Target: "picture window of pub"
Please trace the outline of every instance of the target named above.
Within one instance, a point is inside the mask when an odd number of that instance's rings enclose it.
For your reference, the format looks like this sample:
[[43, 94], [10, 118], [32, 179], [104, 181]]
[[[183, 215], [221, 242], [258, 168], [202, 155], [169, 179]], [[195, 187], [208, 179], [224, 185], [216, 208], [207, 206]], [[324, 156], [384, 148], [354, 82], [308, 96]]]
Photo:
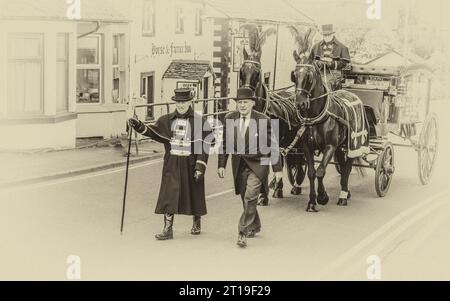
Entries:
[[102, 35], [92, 35], [78, 39], [77, 60], [77, 86], [76, 90], [77, 102], [79, 104], [98, 104], [101, 102], [102, 62]]

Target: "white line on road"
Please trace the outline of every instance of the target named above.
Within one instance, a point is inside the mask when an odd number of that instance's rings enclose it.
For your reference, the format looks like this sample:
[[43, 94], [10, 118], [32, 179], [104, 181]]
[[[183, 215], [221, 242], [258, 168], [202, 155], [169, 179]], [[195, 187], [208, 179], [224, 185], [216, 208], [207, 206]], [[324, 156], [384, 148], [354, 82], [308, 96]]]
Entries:
[[[233, 192], [234, 192], [234, 189], [231, 189], [227, 190], [217, 193], [206, 196], [206, 200], [210, 200], [217, 197]], [[128, 222], [130, 223], [125, 223], [126, 227], [127, 226], [134, 224], [137, 224], [143, 222], [144, 222], [149, 219], [151, 219], [152, 216], [147, 216], [147, 217], [140, 219], [136, 221]]]
[[[431, 204], [423, 209], [419, 211], [415, 214], [409, 219], [405, 221], [401, 224], [395, 229], [384, 237], [382, 241], [378, 243], [372, 248], [367, 252], [368, 256], [373, 254], [385, 259], [385, 252], [399, 236], [407, 230], [412, 226], [430, 214], [434, 211], [446, 204], [448, 204], [448, 200], [444, 199], [439, 202]], [[354, 259], [353, 262], [350, 266], [346, 267], [344, 273], [349, 276], [355, 274], [362, 267], [365, 262], [366, 256], [362, 256], [364, 257], [359, 261]], [[432, 199], [436, 201], [436, 196]]]
[[[127, 167], [120, 167], [114, 169], [103, 171], [86, 174], [62, 179], [58, 180], [52, 180], [40, 183], [3, 189], [2, 191], [8, 192], [26, 190], [44, 187], [49, 186], [66, 183], [74, 181], [78, 181], [91, 178], [112, 174], [124, 171]], [[143, 164], [135, 165], [129, 167], [129, 170], [131, 170], [158, 164], [163, 162], [162, 158], [157, 160], [150, 161]]]
[[439, 198], [446, 195], [450, 193], [450, 189], [447, 189], [436, 195], [424, 200], [418, 204], [399, 214], [386, 223], [350, 249], [339, 257], [338, 259], [319, 272], [314, 279], [323, 279], [333, 274], [333, 272], [337, 271], [341, 268], [345, 267], [348, 262], [356, 257], [357, 254], [387, 232], [405, 218], [410, 216], [414, 216], [418, 210]]

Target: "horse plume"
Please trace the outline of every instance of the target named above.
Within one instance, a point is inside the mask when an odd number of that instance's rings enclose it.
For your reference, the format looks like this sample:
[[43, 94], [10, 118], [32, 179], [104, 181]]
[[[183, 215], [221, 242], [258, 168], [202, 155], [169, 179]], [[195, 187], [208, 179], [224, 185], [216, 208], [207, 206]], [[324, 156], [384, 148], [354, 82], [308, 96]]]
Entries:
[[297, 27], [293, 26], [288, 26], [289, 31], [290, 31], [294, 38], [296, 43], [297, 49], [298, 54], [307, 53], [312, 46], [312, 40], [314, 36], [313, 34], [313, 30], [310, 26], [306, 31], [306, 33], [302, 33]]
[[272, 27], [263, 31], [262, 31], [254, 24], [245, 24], [240, 27], [241, 30], [244, 29], [248, 32], [249, 36], [249, 45], [251, 52], [261, 52], [262, 49], [261, 49], [264, 44], [269, 36], [276, 34], [276, 29]]

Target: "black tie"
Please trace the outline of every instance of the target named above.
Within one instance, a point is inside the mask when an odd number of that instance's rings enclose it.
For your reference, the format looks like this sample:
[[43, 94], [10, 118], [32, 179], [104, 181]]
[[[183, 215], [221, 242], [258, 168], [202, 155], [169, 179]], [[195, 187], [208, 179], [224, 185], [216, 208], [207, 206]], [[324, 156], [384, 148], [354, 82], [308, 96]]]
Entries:
[[242, 118], [240, 129], [241, 136], [244, 137], [245, 135], [246, 125], [245, 127], [246, 118], [244, 115]]

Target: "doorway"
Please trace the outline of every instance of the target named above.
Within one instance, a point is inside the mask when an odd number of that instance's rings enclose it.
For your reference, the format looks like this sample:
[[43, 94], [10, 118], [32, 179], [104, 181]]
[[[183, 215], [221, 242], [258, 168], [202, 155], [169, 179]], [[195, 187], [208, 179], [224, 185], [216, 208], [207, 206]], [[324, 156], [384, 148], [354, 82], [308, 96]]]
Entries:
[[[145, 99], [146, 100], [146, 104], [154, 104], [154, 72], [148, 72], [146, 73], [142, 73], [141, 76], [141, 97]], [[155, 116], [154, 115], [154, 107], [147, 107], [146, 114], [146, 121], [150, 121], [154, 120]]]

